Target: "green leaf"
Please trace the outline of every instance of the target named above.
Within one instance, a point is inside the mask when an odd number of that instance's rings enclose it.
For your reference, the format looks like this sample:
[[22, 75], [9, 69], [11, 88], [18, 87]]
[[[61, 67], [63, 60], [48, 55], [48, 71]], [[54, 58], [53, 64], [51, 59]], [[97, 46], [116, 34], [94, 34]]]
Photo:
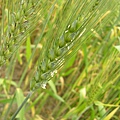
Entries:
[[51, 79], [48, 83], [55, 94], [57, 94], [57, 91], [55, 85]]
[[64, 103], [65, 103], [65, 100], [60, 96], [56, 93], [51, 92], [53, 91], [48, 91], [49, 94], [58, 100]]
[[[1, 78], [0, 79], [0, 85], [5, 85], [5, 83], [8, 84], [12, 85], [16, 87], [17, 87], [17, 84], [13, 81], [6, 79], [8, 80]], [[4, 83], [4, 81], [5, 81], [5, 82]]]
[[11, 102], [12, 101], [11, 97], [10, 99], [4, 99], [0, 100], [0, 103], [6, 104]]
[[101, 118], [106, 112], [104, 105], [104, 104], [98, 101], [95, 101], [95, 103], [98, 107], [100, 116]]
[[18, 60], [20, 64], [23, 64], [22, 59], [23, 53], [22, 55], [18, 49], [16, 55], [17, 56], [17, 60]]
[[62, 76], [67, 76], [71, 74], [75, 69], [76, 68], [72, 68], [66, 72], [63, 73]]
[[[17, 87], [16, 94], [16, 99], [18, 107], [21, 105], [24, 100], [24, 96], [22, 90], [18, 88]], [[18, 112], [17, 118], [21, 119], [19, 120], [24, 120], [24, 118], [25, 108], [23, 107], [19, 113]]]
[[85, 100], [86, 94], [86, 88], [85, 87], [81, 89], [80, 88], [79, 94], [80, 92], [80, 103], [81, 103]]
[[75, 61], [77, 53], [71, 57], [70, 60], [67, 61], [67, 65], [66, 63], [65, 66], [66, 69], [71, 67]]
[[[60, 101], [65, 103], [64, 99], [60, 96], [57, 94], [57, 91], [55, 85], [52, 80], [48, 82], [52, 90], [53, 90], [53, 92], [51, 92], [49, 91], [50, 94], [57, 99]], [[54, 93], [53, 93], [54, 92]]]
[[110, 120], [117, 111], [119, 108], [118, 106], [117, 108], [116, 108], [103, 119], [105, 120]]
[[120, 45], [114, 47], [120, 52]]
[[65, 103], [65, 101], [62, 97], [57, 94], [53, 94], [54, 97], [60, 101], [64, 103]]

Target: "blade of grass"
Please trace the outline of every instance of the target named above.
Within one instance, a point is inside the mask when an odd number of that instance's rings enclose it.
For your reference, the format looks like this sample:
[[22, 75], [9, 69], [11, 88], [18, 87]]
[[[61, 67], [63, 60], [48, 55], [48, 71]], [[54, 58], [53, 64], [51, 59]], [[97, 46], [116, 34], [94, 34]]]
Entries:
[[117, 111], [119, 108], [118, 106], [117, 108], [116, 108], [103, 119], [105, 120], [110, 120]]

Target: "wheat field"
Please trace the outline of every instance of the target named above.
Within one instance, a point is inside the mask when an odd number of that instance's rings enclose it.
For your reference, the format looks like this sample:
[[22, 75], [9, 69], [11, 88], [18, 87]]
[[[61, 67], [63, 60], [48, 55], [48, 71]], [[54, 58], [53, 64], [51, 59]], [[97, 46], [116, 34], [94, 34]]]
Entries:
[[0, 120], [119, 120], [120, 118], [120, 4], [119, 0], [53, 0], [0, 0]]

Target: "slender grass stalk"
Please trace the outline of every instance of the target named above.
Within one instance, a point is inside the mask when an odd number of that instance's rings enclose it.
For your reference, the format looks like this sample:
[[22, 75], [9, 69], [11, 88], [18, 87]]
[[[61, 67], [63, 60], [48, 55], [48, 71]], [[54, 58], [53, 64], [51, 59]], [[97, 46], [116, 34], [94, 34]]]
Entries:
[[16, 119], [15, 118], [22, 108], [26, 103], [31, 96], [32, 96], [33, 92], [34, 91], [30, 91], [26, 98], [25, 99], [22, 103], [17, 110], [13, 115], [11, 119], [12, 120]]

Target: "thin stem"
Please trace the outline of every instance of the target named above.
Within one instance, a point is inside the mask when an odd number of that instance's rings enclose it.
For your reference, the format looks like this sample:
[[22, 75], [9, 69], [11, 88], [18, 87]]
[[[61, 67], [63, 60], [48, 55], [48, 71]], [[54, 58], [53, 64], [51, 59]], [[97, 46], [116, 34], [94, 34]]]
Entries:
[[20, 111], [27, 101], [31, 96], [33, 93], [33, 91], [30, 91], [30, 92], [25, 99], [17, 110], [13, 115], [11, 119], [12, 120], [14, 120], [17, 115]]

